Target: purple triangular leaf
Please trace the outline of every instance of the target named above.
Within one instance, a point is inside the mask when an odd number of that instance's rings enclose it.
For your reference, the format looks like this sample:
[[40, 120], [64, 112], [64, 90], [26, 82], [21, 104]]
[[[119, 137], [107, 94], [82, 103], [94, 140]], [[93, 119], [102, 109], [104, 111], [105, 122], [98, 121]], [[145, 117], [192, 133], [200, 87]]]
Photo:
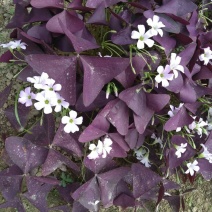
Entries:
[[146, 102], [146, 95], [142, 89], [141, 85], [138, 85], [127, 89], [123, 91], [119, 94], [119, 98], [126, 103], [129, 108], [133, 110], [133, 112], [139, 116], [140, 116], [144, 115], [145, 111], [146, 107], [147, 109]]
[[128, 207], [134, 207], [135, 205], [135, 199], [132, 197], [126, 194], [123, 193], [121, 194], [116, 198], [114, 199], [113, 203], [115, 206], [119, 206], [123, 209], [126, 209]]
[[198, 165], [200, 168], [199, 172], [201, 173], [204, 179], [208, 181], [212, 179], [212, 163], [209, 163], [209, 161], [205, 159], [198, 159]]
[[[107, 207], [112, 205], [114, 199], [117, 195], [117, 186], [121, 179], [125, 176], [126, 176], [130, 169], [129, 167], [119, 167], [121, 168], [117, 168], [102, 174], [97, 175], [99, 184], [101, 191], [101, 200], [104, 207]], [[117, 177], [114, 177], [115, 176]]]
[[165, 88], [170, 91], [175, 93], [179, 93], [181, 90], [183, 86], [184, 81], [183, 80], [182, 74], [180, 73], [178, 73], [178, 77], [174, 79], [171, 81], [170, 82], [168, 87]]
[[[129, 64], [129, 59], [111, 57], [113, 58], [101, 57], [97, 57], [81, 56], [80, 58], [83, 65], [84, 71], [83, 95], [83, 97], [84, 105], [87, 106], [91, 104], [95, 99], [98, 95], [104, 86], [106, 84], [109, 82], [127, 68]], [[118, 66], [116, 65], [119, 64]]]
[[107, 118], [110, 123], [115, 127], [116, 127], [117, 131], [122, 135], [126, 135], [128, 131], [129, 121], [129, 112], [128, 108], [124, 102], [120, 100], [113, 106], [113, 107], [107, 115]]
[[[99, 207], [100, 197], [100, 190], [98, 184], [96, 176], [89, 181], [84, 184], [72, 194], [73, 199], [76, 201], [77, 201], [86, 208], [92, 211], [98, 211]], [[96, 202], [97, 200], [97, 204], [95, 204]]]
[[147, 192], [153, 188], [157, 186], [157, 185], [162, 179], [159, 175], [144, 166], [140, 164], [133, 164], [131, 168], [132, 169], [133, 179], [133, 193], [135, 198], [137, 198], [143, 195]]
[[188, 114], [184, 106], [182, 106], [180, 110], [179, 110], [177, 114], [172, 117], [165, 123], [164, 128], [166, 131], [170, 131], [175, 130], [179, 127], [187, 126], [188, 125], [192, 123], [193, 122], [193, 118], [189, 115]]
[[58, 129], [54, 138], [53, 144], [54, 146], [58, 146], [64, 149], [70, 150], [71, 151], [77, 155], [79, 157], [83, 156], [82, 155], [82, 149], [79, 145], [77, 138], [75, 138], [69, 134], [64, 132], [64, 125], [62, 124], [60, 124], [59, 129]]
[[15, 113], [15, 109], [14, 106], [10, 106], [6, 109], [5, 110], [4, 112], [9, 122], [11, 123], [12, 127], [18, 131], [22, 131], [24, 129], [22, 128], [26, 126], [28, 120], [28, 116], [30, 109], [29, 107], [25, 107], [25, 105], [19, 104], [18, 105], [18, 110], [17, 108], [19, 118], [21, 125], [21, 127], [17, 120]]
[[107, 135], [115, 142], [125, 151], [129, 151], [130, 149], [127, 143], [124, 139], [123, 136], [119, 135], [121, 134], [115, 133], [111, 133]]
[[103, 3], [101, 4], [97, 7], [92, 15], [88, 20], [87, 23], [90, 24], [96, 24], [107, 25], [105, 12], [105, 8]]
[[7, 100], [11, 90], [12, 84], [10, 84], [10, 85], [6, 87], [3, 91], [0, 92], [0, 108], [2, 108], [4, 104]]
[[32, 8], [28, 16], [27, 21], [28, 22], [30, 23], [44, 21], [48, 21], [52, 16], [52, 15], [48, 9], [44, 8], [39, 9], [32, 7]]
[[100, 4], [104, 3], [104, 7], [108, 7], [113, 5], [119, 2], [126, 2], [126, 0], [107, 0], [109, 1], [101, 0], [89, 0], [86, 2], [86, 6], [92, 8], [97, 8]]
[[64, 7], [63, 0], [44, 0], [46, 1], [40, 0], [31, 0], [31, 2], [30, 2], [33, 7], [38, 8], [44, 8], [48, 7], [52, 8], [50, 7], [57, 8], [62, 8]]
[[24, 138], [12, 136], [12, 137], [7, 138], [5, 142], [5, 147], [8, 154], [12, 160], [25, 174], [29, 172], [36, 167], [40, 166], [44, 162], [47, 155], [47, 149], [43, 148], [44, 147], [39, 147], [31, 143], [31, 142]]
[[10, 208], [8, 207], [13, 208], [17, 208], [18, 212], [26, 212], [26, 211], [21, 201], [18, 197], [16, 197], [12, 200], [7, 202], [0, 205], [0, 208]]
[[[47, 22], [46, 27], [50, 32], [59, 33], [63, 34], [64, 32], [63, 28], [61, 26], [60, 21], [61, 21], [66, 29], [73, 33], [74, 33], [80, 30], [84, 27], [84, 25], [83, 21], [79, 19], [74, 11], [68, 12], [70, 11], [64, 10], [62, 12], [54, 16]], [[69, 23], [71, 22], [72, 24]]]
[[62, 165], [66, 165], [73, 170], [77, 171], [77, 172], [79, 171], [79, 167], [73, 162], [58, 152], [57, 152], [52, 149], [50, 149], [48, 153], [48, 155], [44, 163], [43, 162], [42, 171], [42, 175], [45, 176], [46, 176], [50, 174], [56, 170], [56, 169], [61, 167]]
[[40, 74], [42, 74], [42, 72], [45, 72], [58, 83], [62, 85], [63, 85], [62, 90], [59, 92], [62, 97], [72, 105], [74, 105], [76, 100], [76, 57], [61, 57], [63, 56], [36, 54], [38, 55], [30, 55], [25, 58], [27, 63], [36, 71]]
[[13, 59], [13, 56], [11, 52], [9, 51], [7, 51], [1, 55], [0, 58], [0, 64], [1, 62], [8, 63], [9, 63], [10, 60]]
[[155, 12], [161, 13], [172, 14], [180, 17], [185, 15], [191, 12], [192, 12], [197, 9], [197, 5], [195, 4], [190, 0], [170, 0], [170, 1], [160, 7], [155, 10]]

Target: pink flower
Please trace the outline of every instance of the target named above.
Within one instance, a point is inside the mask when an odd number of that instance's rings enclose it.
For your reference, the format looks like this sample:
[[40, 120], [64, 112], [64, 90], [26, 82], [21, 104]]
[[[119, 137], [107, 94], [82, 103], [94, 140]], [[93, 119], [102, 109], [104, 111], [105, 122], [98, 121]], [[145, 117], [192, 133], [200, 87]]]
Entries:
[[21, 104], [25, 104], [26, 107], [28, 107], [32, 105], [32, 99], [35, 99], [35, 95], [32, 91], [31, 93], [31, 89], [32, 88], [28, 87], [23, 91], [23, 90], [20, 92], [18, 102], [23, 103]]

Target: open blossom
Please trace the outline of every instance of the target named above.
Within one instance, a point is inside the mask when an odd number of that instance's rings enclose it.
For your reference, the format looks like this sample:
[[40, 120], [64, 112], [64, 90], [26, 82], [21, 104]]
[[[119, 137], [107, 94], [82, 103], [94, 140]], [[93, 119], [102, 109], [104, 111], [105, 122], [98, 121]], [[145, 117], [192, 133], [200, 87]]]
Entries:
[[166, 65], [165, 70], [163, 66], [159, 66], [157, 69], [158, 74], [155, 78], [155, 80], [157, 83], [161, 83], [162, 81], [162, 86], [165, 87], [169, 86], [169, 82], [167, 82], [173, 80], [173, 76], [175, 76], [171, 73], [169, 72], [171, 71], [169, 65]]
[[62, 110], [62, 106], [63, 107], [67, 109], [69, 107], [69, 103], [65, 101], [66, 100], [62, 97], [61, 96], [59, 93], [55, 93], [56, 97], [55, 107], [54, 111], [56, 112], [60, 112]]
[[17, 50], [21, 49], [24, 49], [25, 51], [26, 47], [27, 44], [23, 42], [20, 41], [22, 40], [17, 40], [15, 41], [10, 41], [9, 43], [5, 44], [1, 44], [0, 46], [2, 46], [4, 48], [15, 49], [19, 49]]
[[144, 48], [144, 44], [145, 44], [149, 47], [152, 47], [154, 45], [154, 41], [148, 38], [152, 37], [152, 36], [149, 31], [145, 32], [145, 26], [143, 25], [138, 25], [138, 31], [132, 31], [131, 36], [132, 39], [138, 39], [137, 46], [138, 49], [142, 49]]
[[44, 87], [44, 89], [48, 91], [60, 91], [62, 88], [61, 84], [55, 84], [55, 80], [54, 79], [50, 79], [45, 82], [47, 83]]
[[187, 143], [181, 143], [181, 145], [180, 146], [176, 146], [175, 145], [176, 149], [175, 155], [177, 155], [177, 158], [181, 158], [181, 154], [184, 153], [185, 153], [187, 145]]
[[209, 161], [209, 163], [212, 163], [212, 153], [209, 152], [207, 148], [204, 144], [201, 144], [201, 145], [203, 148], [203, 152], [201, 154], [202, 157]]
[[49, 79], [49, 77], [47, 73], [43, 72], [41, 75], [41, 76], [28, 77], [27, 80], [29, 82], [33, 83], [35, 88], [38, 89], [45, 89], [48, 84], [51, 84], [51, 79]]
[[99, 158], [99, 153], [103, 151], [99, 148], [103, 148], [101, 147], [103, 146], [101, 141], [99, 139], [97, 147], [95, 144], [90, 144], [89, 149], [90, 151], [91, 149], [91, 152], [88, 156], [89, 159], [95, 159]]
[[149, 159], [149, 154], [145, 149], [141, 148], [137, 150], [135, 150], [136, 157], [141, 163], [145, 165], [145, 167], [151, 167], [151, 165]]
[[154, 139], [154, 143], [152, 144], [157, 144], [157, 142], [160, 146], [160, 148], [163, 148], [163, 146], [161, 138], [158, 137], [158, 139], [154, 133], [151, 135], [152, 140], [153, 139]]
[[170, 109], [172, 110], [168, 111], [168, 115], [171, 117], [172, 117], [178, 113], [181, 108], [184, 104], [185, 103], [180, 103], [178, 107], [174, 107], [173, 105], [170, 105]]
[[[202, 120], [204, 119], [200, 118], [198, 122], [197, 121], [193, 121], [188, 127], [190, 130], [195, 131], [196, 131], [199, 136], [202, 137], [202, 133], [206, 134], [207, 135], [208, 133], [206, 129], [204, 127], [208, 126], [207, 120], [206, 122]], [[194, 118], [196, 118], [195, 116]]]
[[103, 141], [99, 140], [98, 141], [97, 147], [95, 144], [90, 144], [89, 149], [90, 151], [91, 149], [91, 153], [88, 156], [89, 159], [94, 159], [99, 158], [100, 155], [102, 158], [106, 158], [107, 157], [107, 153], [108, 155], [112, 149], [111, 145], [112, 145], [113, 142], [112, 141], [110, 138], [106, 137]]
[[153, 28], [150, 29], [150, 33], [154, 36], [158, 34], [159, 33], [162, 38], [163, 34], [163, 30], [161, 28], [165, 27], [165, 26], [160, 20], [159, 22], [159, 17], [156, 15], [155, 14], [151, 20], [151, 18], [147, 19], [147, 24]]
[[81, 125], [83, 120], [83, 117], [82, 116], [77, 118], [77, 112], [73, 110], [72, 109], [69, 113], [69, 116], [63, 116], [62, 119], [62, 123], [67, 125], [64, 127], [64, 131], [67, 133], [71, 133], [69, 132], [75, 133], [73, 132], [79, 131], [79, 129], [78, 125]]
[[176, 55], [176, 53], [171, 53], [170, 66], [170, 68], [173, 72], [176, 79], [178, 76], [178, 71], [182, 71], [180, 72], [184, 73], [184, 68], [181, 64], [180, 66], [181, 58], [181, 57]]
[[55, 95], [49, 95], [51, 94], [44, 92], [46, 91], [42, 91], [41, 93], [36, 94], [36, 95], [35, 99], [39, 102], [36, 102], [34, 105], [37, 110], [39, 110], [44, 109], [44, 113], [47, 114], [53, 113], [52, 112], [52, 107], [55, 106], [56, 98], [55, 100]]
[[32, 100], [35, 99], [35, 95], [32, 91], [31, 93], [31, 89], [32, 88], [28, 87], [23, 91], [23, 90], [20, 92], [18, 102], [23, 103], [21, 104], [25, 104], [26, 107], [28, 107], [32, 105]]
[[200, 168], [199, 167], [197, 164], [198, 164], [198, 161], [196, 160], [192, 163], [187, 163], [188, 170], [185, 172], [186, 174], [190, 173], [191, 176], [193, 176], [195, 171], [198, 172]]
[[212, 50], [211, 52], [210, 47], [206, 47], [208, 48], [204, 48], [204, 53], [199, 56], [200, 61], [204, 61], [204, 65], [206, 65], [210, 62], [208, 61], [211, 60], [212, 58]]

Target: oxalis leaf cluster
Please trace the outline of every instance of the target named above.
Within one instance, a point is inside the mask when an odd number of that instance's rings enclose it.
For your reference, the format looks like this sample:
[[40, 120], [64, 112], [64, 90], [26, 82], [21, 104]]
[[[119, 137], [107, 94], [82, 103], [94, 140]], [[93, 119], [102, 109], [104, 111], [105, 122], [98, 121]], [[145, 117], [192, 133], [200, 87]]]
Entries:
[[[22, 64], [24, 68], [13, 77], [29, 83], [28, 87], [23, 88], [17, 93], [14, 106], [6, 108], [4, 112], [13, 127], [17, 130], [17, 134], [6, 138], [4, 153], [1, 157], [9, 167], [0, 172], [0, 189], [5, 201], [0, 208], [12, 207], [25, 212], [21, 197], [27, 198], [40, 211], [60, 210], [65, 211], [99, 211], [100, 207], [119, 206], [123, 209], [130, 207], [136, 209], [145, 206], [148, 201], [153, 200], [158, 210], [161, 200], [166, 199], [174, 210], [185, 209], [181, 185], [186, 179], [193, 183], [197, 175], [202, 175], [205, 180], [210, 180], [212, 175], [212, 36], [210, 29], [212, 1], [178, 0], [163, 0], [139, 1], [116, 0], [106, 1], [100, 0], [74, 1], [50, 0], [14, 0], [15, 13], [7, 27], [13, 30], [11, 34], [12, 41], [1, 45], [6, 51], [0, 58], [0, 62]], [[49, 208], [46, 200], [49, 193], [55, 188], [67, 204]], [[28, 115], [33, 108], [39, 111], [38, 121], [29, 126]], [[8, 85], [0, 94], [1, 106], [5, 103], [12, 85]], [[55, 124], [56, 119], [61, 121], [58, 128]], [[170, 181], [176, 176], [177, 182]]]

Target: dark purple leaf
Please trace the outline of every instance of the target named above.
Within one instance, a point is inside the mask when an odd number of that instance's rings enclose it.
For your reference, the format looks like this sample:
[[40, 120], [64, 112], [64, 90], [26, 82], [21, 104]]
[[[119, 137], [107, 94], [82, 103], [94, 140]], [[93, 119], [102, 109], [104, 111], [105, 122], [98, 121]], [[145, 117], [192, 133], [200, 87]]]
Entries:
[[94, 49], [100, 48], [99, 47], [96, 43], [96, 40], [94, 43], [92, 38], [92, 40], [84, 38], [83, 37], [76, 34], [74, 34], [69, 30], [67, 29], [59, 17], [59, 22], [61, 27], [62, 27], [64, 34], [68, 37], [72, 44], [76, 52], [78, 53], [89, 50]]
[[48, 9], [44, 8], [39, 9], [32, 7], [32, 8], [28, 16], [27, 21], [29, 23], [44, 21], [48, 21], [52, 16], [52, 15]]
[[26, 212], [26, 211], [20, 199], [18, 198], [20, 197], [15, 197], [13, 200], [9, 201], [7, 201], [7, 202], [0, 205], [0, 208], [10, 208], [8, 207], [13, 208], [17, 208], [18, 212]]
[[73, 0], [68, 6], [68, 8], [70, 8], [74, 10], [87, 11], [89, 11], [94, 10], [88, 7], [82, 6], [82, 0]]
[[169, 102], [170, 100], [170, 96], [166, 94], [155, 94], [147, 93], [146, 96], [147, 103], [146, 103], [149, 109], [154, 110], [152, 111], [158, 112], [162, 110]]
[[184, 81], [183, 80], [182, 74], [179, 72], [178, 73], [178, 77], [174, 79], [171, 81], [170, 82], [168, 87], [165, 88], [170, 91], [175, 93], [179, 93], [181, 90], [183, 86]]
[[[73, 207], [71, 208], [72, 212], [80, 212], [78, 211], [83, 212], [89, 212], [89, 210], [80, 204], [80, 203], [76, 201], [73, 203]], [[69, 211], [71, 210], [67, 211], [67, 212], [71, 212]]]
[[212, 78], [212, 73], [209, 68], [205, 67], [207, 66], [202, 66], [199, 72], [197, 73], [193, 76], [193, 80], [209, 79]]
[[99, 207], [99, 203], [96, 204], [95, 205], [96, 201], [100, 202], [100, 190], [98, 184], [96, 176], [89, 181], [84, 184], [72, 194], [73, 199], [76, 201], [77, 201], [86, 208], [92, 211], [98, 211]]
[[27, 198], [31, 204], [32, 203], [38, 210], [45, 212], [47, 212], [48, 211], [47, 196], [50, 191], [53, 187], [53, 185], [44, 183], [43, 182], [39, 182], [36, 177], [27, 177], [26, 180], [27, 184], [28, 192], [24, 193], [23, 196]]
[[172, 181], [165, 179], [163, 181], [163, 185], [165, 190], [178, 189], [180, 188], [180, 185]]
[[87, 23], [90, 24], [94, 24], [107, 25], [106, 18], [104, 3], [101, 3], [95, 10], [91, 17], [88, 19]]
[[139, 116], [143, 116], [147, 108], [146, 103], [146, 95], [144, 91], [142, 90], [142, 86], [140, 85], [136, 85], [138, 86], [131, 87], [123, 91], [119, 94], [119, 98], [126, 103], [129, 108], [133, 110], [133, 112]]
[[127, 143], [124, 139], [123, 136], [119, 135], [121, 134], [115, 133], [110, 133], [108, 136], [115, 142], [125, 151], [129, 151], [130, 149]]
[[50, 32], [46, 29], [46, 25], [36, 25], [34, 26], [27, 31], [27, 34], [32, 37], [40, 40], [43, 40], [45, 43], [50, 44], [52, 43], [52, 38]]
[[26, 60], [29, 65], [36, 71], [40, 74], [42, 74], [42, 72], [45, 72], [58, 83], [62, 85], [63, 86], [61, 91], [59, 92], [62, 97], [72, 105], [74, 105], [76, 100], [76, 57], [65, 57], [61, 56], [37, 54], [38, 55], [32, 55], [26, 56]]
[[[111, 57], [113, 58], [103, 57], [97, 57], [81, 56], [80, 58], [83, 65], [84, 71], [83, 95], [84, 106], [88, 106], [93, 102], [100, 92], [104, 85], [111, 81], [112, 79], [118, 75], [123, 71], [125, 71], [129, 64], [129, 59]], [[118, 66], [116, 65], [119, 64]]]
[[173, 144], [179, 146], [183, 143], [184, 144], [186, 143], [187, 145], [185, 153], [182, 153], [181, 157], [179, 158], [178, 159], [176, 154], [175, 156], [176, 149], [175, 148], [171, 148], [169, 151], [169, 160], [168, 165], [169, 163], [169, 168], [173, 169], [179, 166], [185, 161], [189, 159], [195, 155], [196, 153], [196, 152], [190, 145], [185, 138], [182, 137], [178, 135], [174, 135], [171, 140]]
[[116, 198], [114, 199], [113, 203], [115, 206], [119, 206], [123, 209], [126, 209], [128, 207], [134, 207], [135, 205], [135, 199], [132, 197], [126, 194], [123, 193], [121, 194]]
[[1, 62], [5, 63], [9, 63], [10, 60], [13, 59], [13, 56], [11, 52], [9, 51], [7, 51], [1, 55], [0, 58], [0, 63], [3, 63]]
[[190, 0], [170, 0], [170, 1], [160, 7], [155, 10], [155, 12], [159, 13], [172, 14], [180, 17], [185, 15], [191, 12], [192, 12], [197, 9], [197, 5], [195, 4]]
[[12, 200], [14, 199], [17, 194], [21, 191], [21, 186], [23, 177], [23, 173], [20, 168], [14, 165], [0, 172], [0, 189], [3, 196], [7, 201]]
[[11, 90], [12, 84], [10, 84], [10, 85], [6, 87], [3, 91], [0, 92], [0, 108], [2, 108], [4, 104], [7, 100]]
[[9, 122], [11, 123], [12, 127], [18, 131], [22, 131], [24, 129], [22, 128], [26, 126], [28, 120], [28, 116], [30, 109], [29, 107], [25, 107], [25, 105], [19, 104], [18, 105], [18, 110], [17, 108], [19, 119], [20, 119], [21, 127], [20, 125], [17, 120], [17, 119], [15, 115], [15, 110], [14, 106], [10, 106], [6, 109], [5, 110], [4, 112]]
[[49, 7], [58, 8], [62, 8], [64, 7], [63, 0], [44, 0], [46, 1], [40, 0], [31, 0], [31, 2], [30, 2], [33, 7], [38, 8], [44, 8]]
[[139, 134], [137, 130], [135, 129], [129, 129], [128, 133], [125, 137], [125, 141], [126, 141], [130, 148], [131, 149], [136, 149], [140, 147], [141, 147], [142, 143], [143, 144], [145, 136], [144, 138], [144, 135]]
[[187, 126], [188, 125], [192, 123], [193, 122], [193, 118], [189, 115], [188, 114], [184, 106], [182, 106], [180, 110], [177, 113], [177, 114], [172, 117], [165, 123], [164, 128], [166, 131], [170, 131], [175, 130], [179, 127]]
[[22, 81], [27, 82], [27, 77], [33, 77], [37, 75], [37, 72], [33, 70], [33, 68], [28, 65], [29, 66], [26, 66], [18, 76], [18, 79]]
[[100, 4], [105, 3], [103, 5], [105, 6], [103, 7], [108, 7], [113, 5], [119, 2], [126, 2], [126, 0], [106, 0], [108, 1], [102, 0], [89, 0], [86, 2], [86, 6], [92, 8], [97, 8]]
[[106, 134], [108, 132], [110, 125], [110, 124], [106, 118], [106, 117], [110, 110], [117, 102], [117, 100], [112, 100], [101, 110], [92, 122], [82, 133], [79, 138], [79, 141], [84, 143], [92, 140], [97, 139], [102, 136]]
[[138, 164], [133, 163], [131, 168], [133, 177], [133, 193], [135, 198], [139, 198], [151, 189], [157, 186], [157, 185], [162, 179], [159, 175], [142, 165], [137, 163]]
[[15, 7], [15, 13], [13, 17], [7, 25], [6, 28], [12, 29], [13, 28], [21, 28], [25, 23], [27, 19], [28, 15], [27, 9], [23, 6], [19, 4], [16, 4]]
[[[101, 192], [101, 200], [104, 207], [107, 207], [112, 205], [114, 199], [117, 195], [117, 186], [118, 184], [124, 176], [126, 176], [130, 170], [128, 167], [119, 167], [121, 168], [117, 168], [102, 174], [97, 175], [98, 180]], [[115, 176], [117, 177], [114, 177]]]
[[172, 209], [173, 212], [179, 212], [180, 210], [180, 196], [176, 195], [171, 195], [173, 196], [167, 196], [163, 198], [166, 200], [167, 200]]
[[141, 116], [139, 116], [135, 114], [133, 114], [135, 125], [135, 126], [137, 130], [140, 134], [143, 134], [146, 129], [147, 126], [149, 122], [154, 114], [154, 111], [150, 109], [148, 108], [149, 107], [145, 108], [145, 113]]
[[48, 153], [48, 155], [44, 163], [43, 162], [42, 171], [42, 175], [45, 176], [49, 175], [50, 174], [56, 170], [56, 169], [61, 167], [62, 165], [66, 165], [73, 170], [75, 170], [77, 172], [79, 171], [79, 167], [73, 162], [66, 157], [61, 154], [60, 153], [55, 151], [52, 149], [50, 149]]
[[5, 142], [5, 147], [8, 154], [12, 160], [25, 174], [29, 172], [40, 165], [44, 162], [47, 155], [47, 149], [42, 148], [44, 147], [39, 147], [33, 144], [25, 138], [17, 137], [12, 136], [12, 137], [7, 138]]
[[[59, 33], [63, 34], [64, 32], [63, 28], [60, 23], [60, 20], [63, 24], [64, 28], [65, 28], [72, 33], [74, 33], [80, 30], [84, 27], [84, 25], [83, 21], [78, 18], [80, 17], [77, 17], [77, 13], [76, 13], [73, 11], [70, 12], [66, 10], [63, 10], [62, 12], [54, 16], [47, 22], [46, 27], [50, 32]], [[73, 24], [70, 24], [71, 23]]]
[[59, 129], [58, 129], [54, 138], [53, 144], [54, 146], [58, 146], [64, 149], [70, 150], [71, 151], [77, 155], [78, 157], [82, 157], [82, 149], [79, 145], [78, 140], [79, 139], [75, 138], [69, 134], [64, 132], [64, 125], [62, 124], [60, 124]]
[[99, 174], [97, 173], [108, 171], [112, 169], [110, 168], [115, 168], [117, 166], [115, 162], [115, 161], [112, 160], [112, 158], [107, 156], [106, 158], [99, 157], [99, 158], [95, 160], [91, 160], [86, 157], [83, 162], [86, 167], [90, 170], [96, 174]]
[[164, 186], [163, 185], [162, 183], [161, 185], [158, 193], [158, 197], [156, 205], [158, 205], [162, 200], [164, 196], [165, 190]]
[[201, 103], [200, 102], [196, 102], [194, 103], [188, 103], [184, 104], [185, 108], [187, 109], [194, 114], [196, 114], [197, 110], [201, 105]]
[[116, 127], [117, 131], [122, 135], [126, 135], [128, 131], [129, 121], [129, 112], [128, 108], [124, 102], [120, 100], [111, 108], [111, 109], [107, 115], [107, 118], [110, 123], [115, 127]]
[[144, 10], [149, 9], [151, 9], [151, 5], [150, 1], [142, 0], [137, 1], [139, 2], [129, 2], [129, 4], [133, 6]]
[[198, 165], [200, 168], [199, 172], [201, 173], [204, 179], [208, 181], [212, 179], [212, 163], [209, 163], [209, 161], [205, 159], [198, 159]]

